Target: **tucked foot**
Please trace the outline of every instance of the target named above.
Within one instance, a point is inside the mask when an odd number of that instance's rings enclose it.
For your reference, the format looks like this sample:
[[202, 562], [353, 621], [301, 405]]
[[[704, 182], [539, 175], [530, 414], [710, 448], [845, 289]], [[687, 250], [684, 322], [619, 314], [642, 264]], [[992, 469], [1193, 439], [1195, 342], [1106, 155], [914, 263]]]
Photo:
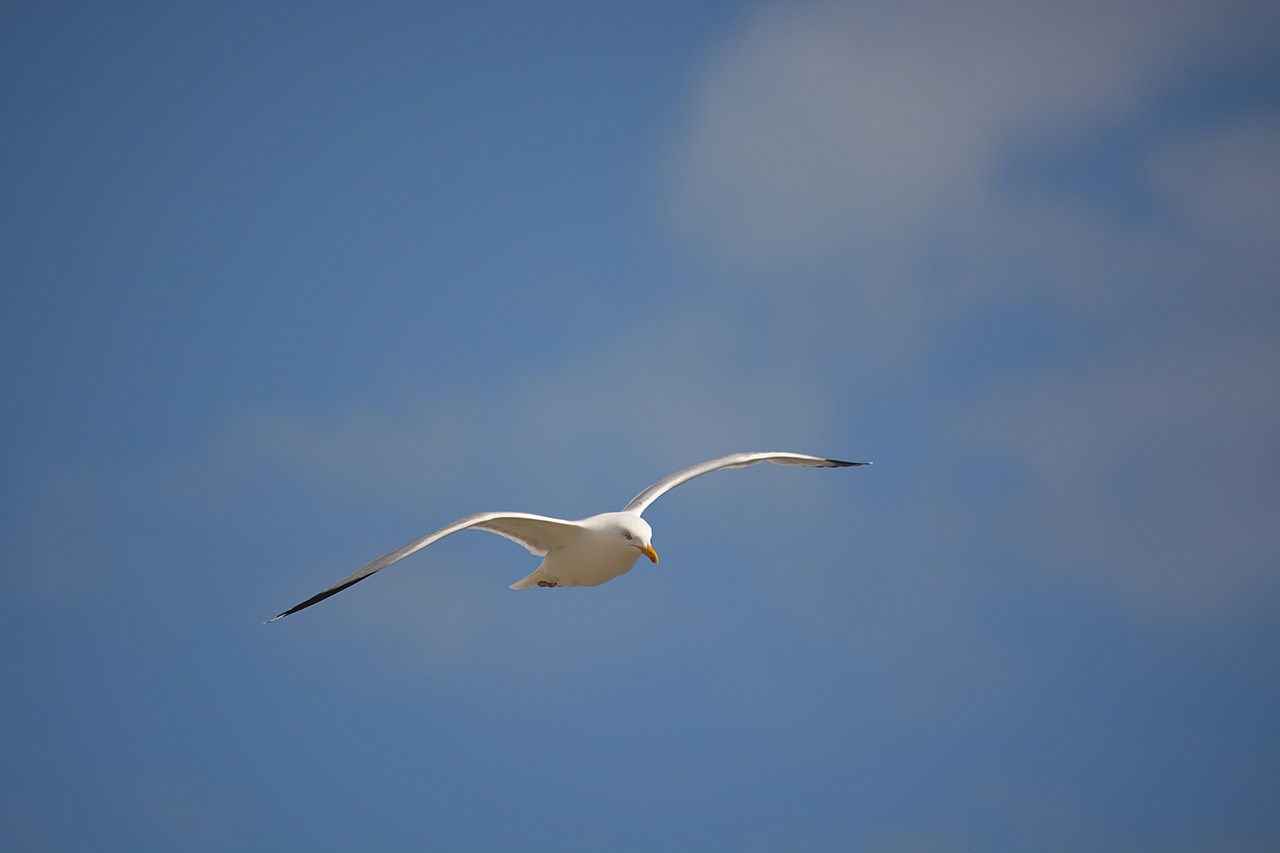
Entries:
[[552, 588], [559, 586], [556, 582], [544, 581], [537, 582], [537, 586], [541, 587]]

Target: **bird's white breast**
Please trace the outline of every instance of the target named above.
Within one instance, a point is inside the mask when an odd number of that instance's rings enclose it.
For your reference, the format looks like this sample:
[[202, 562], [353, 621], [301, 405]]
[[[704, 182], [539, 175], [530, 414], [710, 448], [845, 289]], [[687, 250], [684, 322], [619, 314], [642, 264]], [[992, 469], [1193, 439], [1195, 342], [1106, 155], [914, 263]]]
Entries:
[[541, 568], [541, 573], [562, 586], [595, 586], [613, 579], [630, 570], [635, 564], [640, 555], [639, 551], [628, 543], [617, 530], [593, 527], [587, 527], [582, 536], [572, 543], [547, 555]]

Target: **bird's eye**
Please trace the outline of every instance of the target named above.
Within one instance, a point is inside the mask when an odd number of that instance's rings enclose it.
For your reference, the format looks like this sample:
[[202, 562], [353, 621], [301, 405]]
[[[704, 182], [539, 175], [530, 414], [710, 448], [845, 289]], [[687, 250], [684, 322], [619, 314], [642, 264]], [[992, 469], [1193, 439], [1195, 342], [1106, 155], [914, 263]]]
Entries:
[[632, 534], [628, 532], [624, 532], [624, 535], [627, 540], [632, 540], [633, 538]]

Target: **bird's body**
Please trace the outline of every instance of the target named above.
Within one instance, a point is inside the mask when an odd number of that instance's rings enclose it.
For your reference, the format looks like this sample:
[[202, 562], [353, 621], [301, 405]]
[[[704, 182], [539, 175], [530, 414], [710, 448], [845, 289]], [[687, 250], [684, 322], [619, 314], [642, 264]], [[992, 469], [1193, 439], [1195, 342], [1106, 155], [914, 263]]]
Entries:
[[273, 621], [310, 606], [337, 593], [450, 534], [465, 529], [477, 529], [499, 534], [525, 547], [531, 553], [545, 558], [532, 574], [511, 585], [514, 590], [535, 587], [597, 586], [628, 572], [643, 554], [656, 565], [659, 559], [651, 544], [652, 530], [641, 514], [661, 494], [695, 477], [724, 468], [744, 467], [768, 460], [777, 464], [812, 467], [849, 467], [871, 464], [836, 460], [791, 453], [757, 452], [733, 454], [695, 465], [672, 474], [642, 491], [619, 512], [608, 512], [573, 521], [517, 512], [484, 512], [462, 518], [369, 563], [345, 579], [267, 621]]
[[[639, 545], [651, 542], [652, 530], [643, 519], [633, 513], [611, 512], [589, 517], [573, 523], [580, 528], [578, 534], [569, 538], [565, 545], [549, 552], [537, 570], [525, 578], [511, 585], [512, 589], [524, 589], [536, 586], [597, 586], [628, 572], [645, 552]], [[657, 557], [649, 546], [650, 559], [656, 563]]]

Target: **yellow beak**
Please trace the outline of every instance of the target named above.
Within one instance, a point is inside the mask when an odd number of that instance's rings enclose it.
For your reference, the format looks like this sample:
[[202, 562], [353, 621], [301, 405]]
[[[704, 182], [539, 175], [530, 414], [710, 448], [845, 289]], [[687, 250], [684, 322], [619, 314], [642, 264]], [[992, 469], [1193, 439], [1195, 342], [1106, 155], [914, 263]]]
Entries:
[[651, 545], [636, 545], [637, 549], [641, 551], [654, 565], [658, 564], [659, 560], [656, 552]]

